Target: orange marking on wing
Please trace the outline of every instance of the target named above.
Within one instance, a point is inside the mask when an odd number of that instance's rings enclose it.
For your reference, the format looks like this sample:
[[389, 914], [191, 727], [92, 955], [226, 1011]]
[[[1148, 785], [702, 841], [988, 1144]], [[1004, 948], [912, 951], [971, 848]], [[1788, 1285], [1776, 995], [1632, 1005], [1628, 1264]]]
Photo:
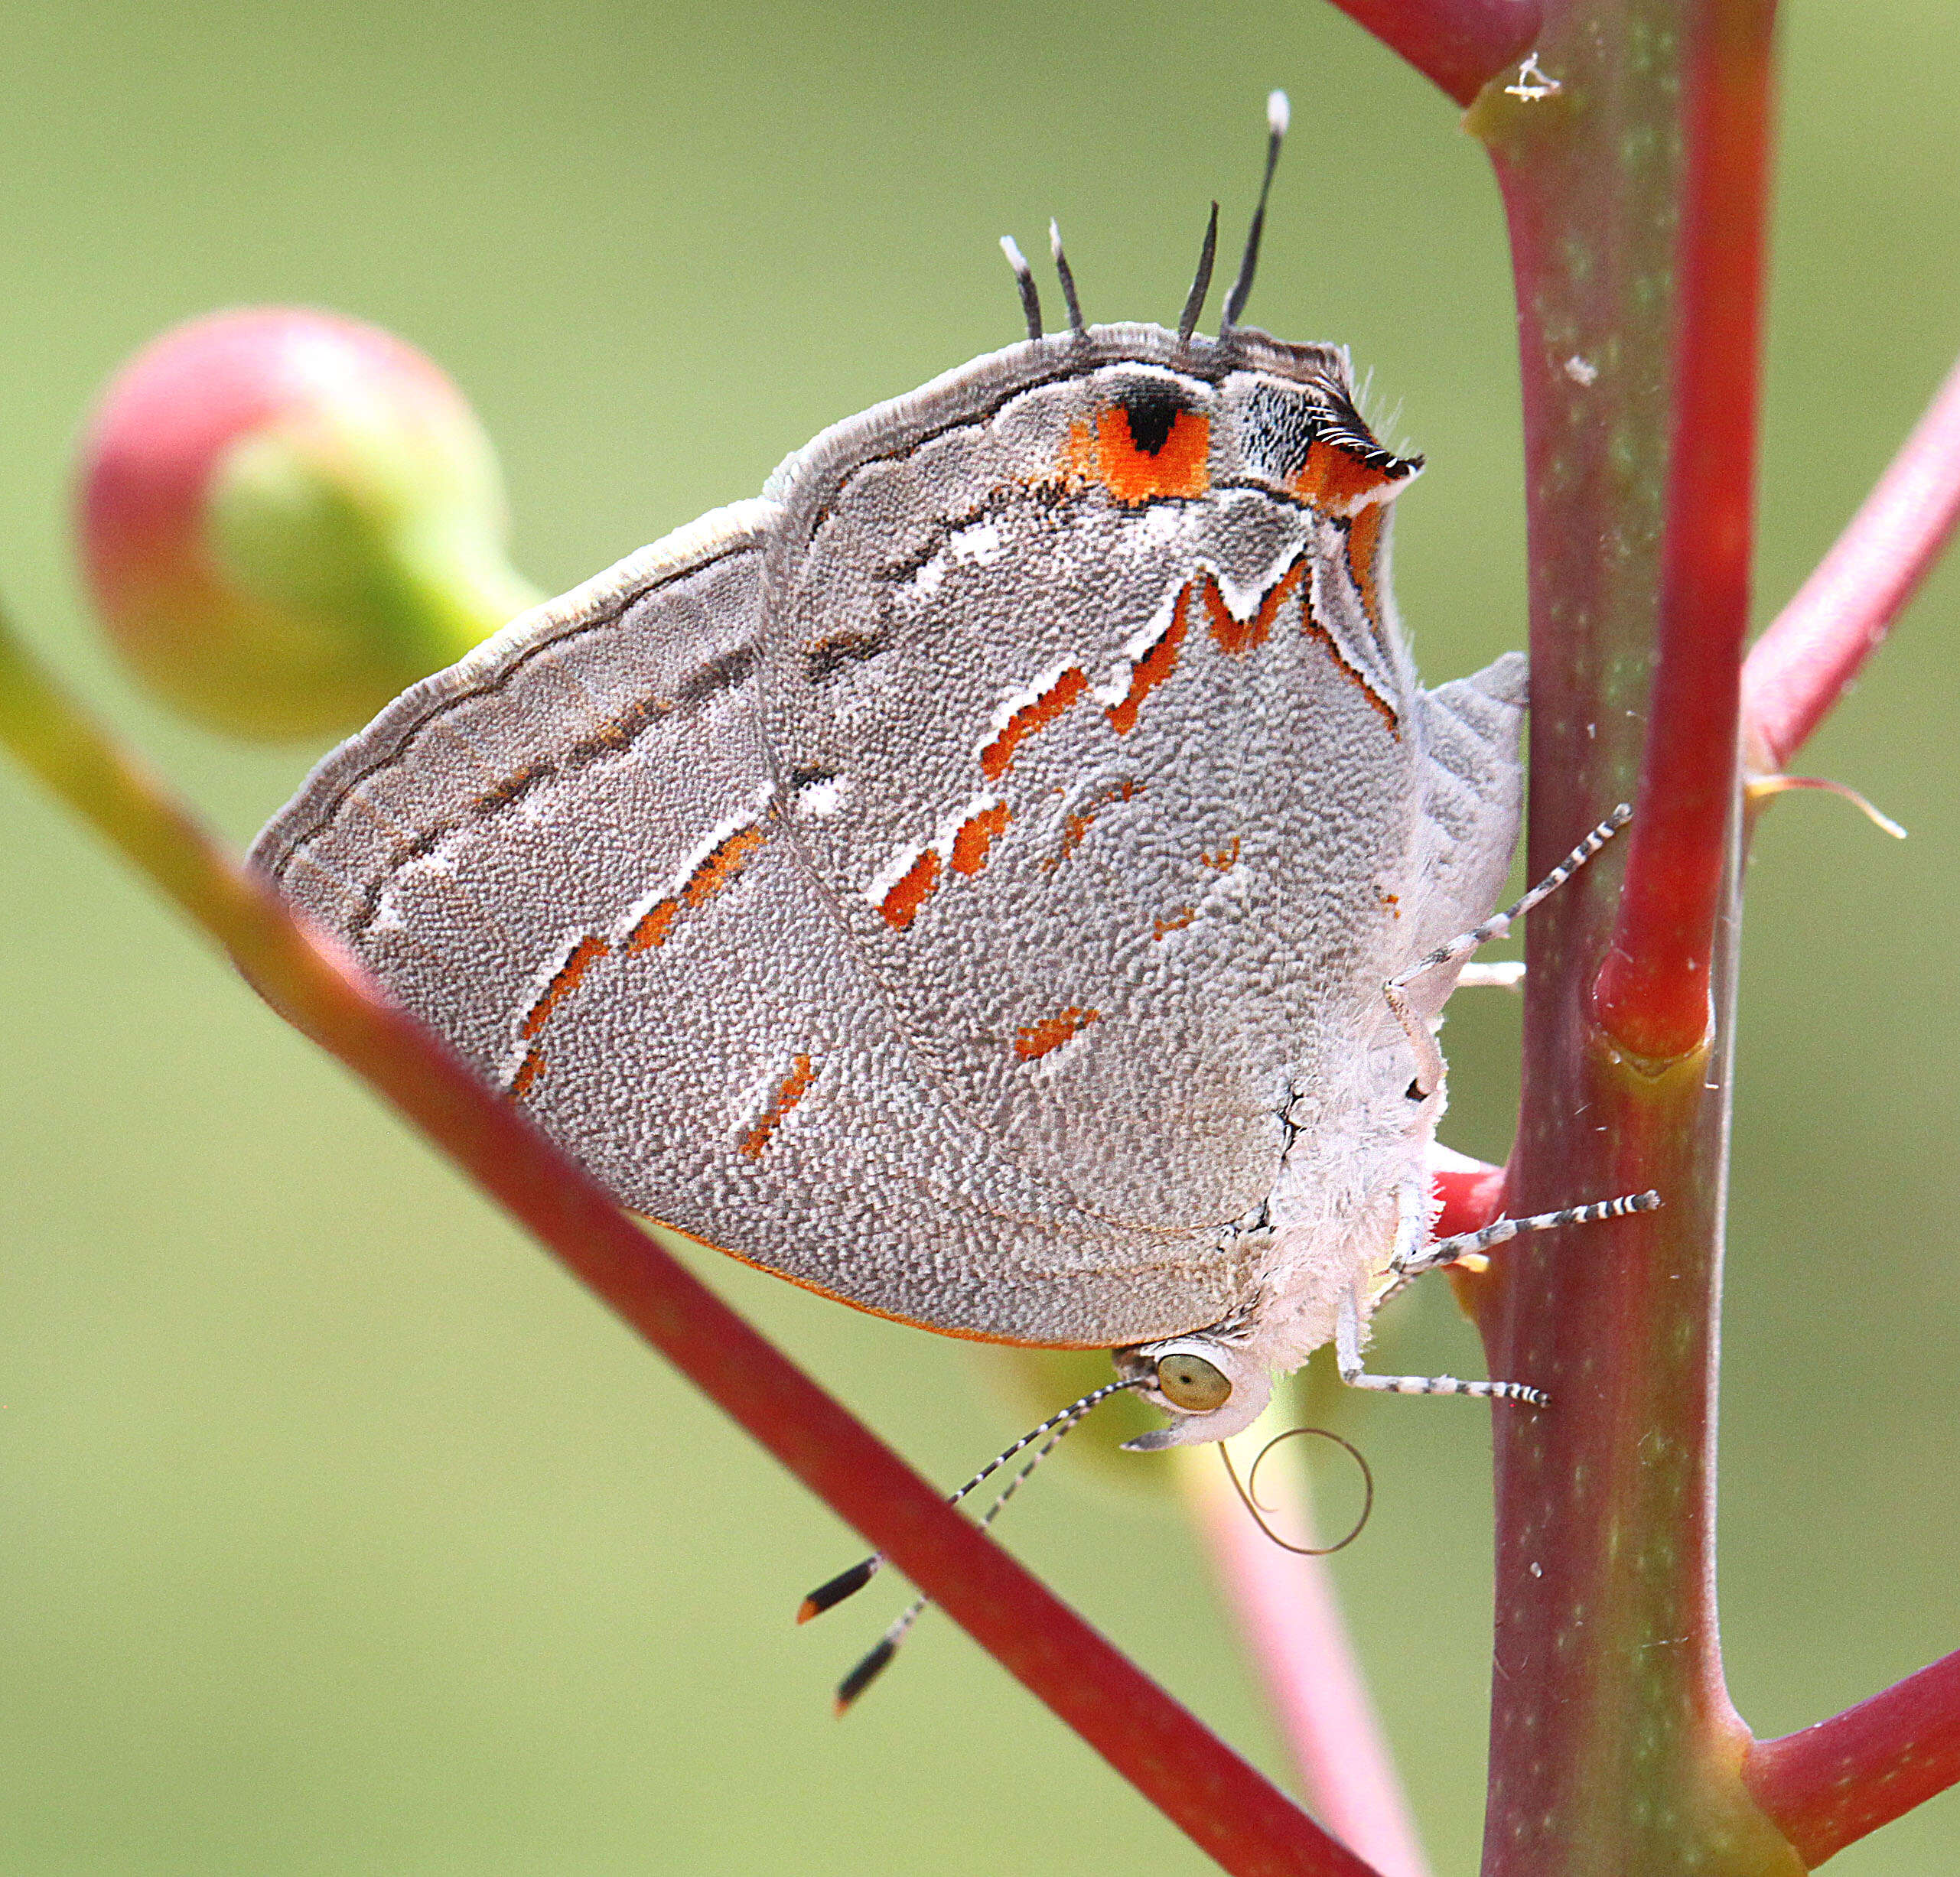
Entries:
[[1202, 593], [1213, 637], [1227, 655], [1239, 656], [1266, 642], [1281, 605], [1299, 588], [1307, 570], [1304, 559], [1296, 561], [1265, 594], [1256, 612], [1249, 619], [1240, 620], [1229, 610], [1216, 580], [1208, 574], [1203, 577]]
[[1033, 701], [1015, 711], [992, 740], [982, 750], [980, 760], [983, 773], [990, 779], [998, 779], [1011, 766], [1020, 743], [1057, 717], [1086, 688], [1088, 679], [1080, 668], [1072, 667], [1064, 671], [1050, 687]]
[[929, 848], [921, 854], [903, 876], [887, 893], [881, 904], [882, 916], [894, 929], [903, 931], [910, 924], [923, 903], [937, 886], [941, 864], [937, 851]]
[[520, 1023], [518, 1034], [526, 1039], [537, 1035], [558, 1005], [573, 991], [591, 964], [608, 955], [612, 948], [604, 939], [590, 935], [581, 939]]
[[1367, 506], [1355, 515], [1350, 525], [1346, 547], [1349, 565], [1365, 611], [1378, 641], [1384, 639], [1385, 633], [1379, 606], [1376, 571], [1381, 534], [1389, 510], [1385, 503]]
[[1096, 476], [1118, 502], [1135, 507], [1156, 499], [1200, 497], [1210, 488], [1208, 460], [1210, 422], [1207, 415], [1189, 410], [1178, 411], [1161, 447], [1154, 455], [1141, 449], [1133, 438], [1128, 411], [1118, 404], [1102, 412], [1098, 419]]
[[1059, 464], [1060, 476], [1065, 486], [1073, 487], [1094, 478], [1096, 473], [1096, 451], [1093, 435], [1087, 421], [1080, 418], [1073, 421], [1063, 447]]
[[815, 1079], [816, 1072], [810, 1056], [799, 1053], [793, 1058], [791, 1070], [781, 1085], [770, 1104], [740, 1145], [742, 1153], [750, 1159], [759, 1159], [779, 1123], [799, 1103]]
[[752, 824], [731, 834], [717, 845], [697, 867], [682, 889], [680, 897], [687, 907], [695, 908], [729, 883], [744, 867], [755, 851], [766, 843], [767, 836], [759, 824]]
[[950, 865], [954, 871], [966, 877], [978, 873], [987, 863], [990, 847], [994, 838], [1004, 830], [1011, 816], [1006, 803], [996, 803], [971, 817], [956, 831], [952, 846]]
[[1200, 854], [1200, 864], [1209, 868], [1223, 872], [1229, 870], [1236, 864], [1239, 854], [1241, 843], [1239, 837], [1234, 835], [1228, 848], [1219, 851], [1216, 854]]
[[760, 824], [751, 824], [735, 831], [718, 844], [694, 869], [677, 896], [659, 901], [642, 916], [622, 942], [622, 952], [629, 955], [664, 945], [681, 907], [697, 908], [731, 883], [768, 838]]
[[1365, 499], [1398, 479], [1380, 468], [1372, 467], [1347, 449], [1323, 439], [1311, 443], [1304, 465], [1287, 483], [1289, 491], [1317, 507], [1333, 513], [1350, 514]]
[[1129, 779], [1109, 786], [1080, 808], [1064, 815], [1063, 842], [1057, 853], [1041, 862], [1041, 870], [1051, 873], [1080, 845], [1104, 806], [1128, 802], [1141, 792], [1141, 786]]
[[513, 1078], [508, 1092], [510, 1099], [513, 1101], [523, 1101], [543, 1073], [545, 1060], [542, 1050], [535, 1046], [528, 1051]]
[[930, 1322], [868, 1303], [809, 1278], [783, 1270], [762, 1260], [646, 1214], [641, 1214], [662, 1230], [777, 1277], [800, 1288], [883, 1319], [905, 1324], [954, 1339], [1009, 1346], [1057, 1348], [1106, 1349], [1106, 1340], [1079, 1342], [1043, 1341]]
[[627, 954], [632, 954], [663, 945], [679, 909], [679, 901], [671, 898], [659, 902], [643, 916], [628, 935], [623, 948]]
[[1017, 1031], [1014, 1046], [1015, 1053], [1025, 1061], [1037, 1059], [1060, 1046], [1088, 1025], [1099, 1020], [1100, 1012], [1096, 1009], [1072, 1007]]
[[1177, 912], [1167, 919], [1159, 918], [1154, 922], [1154, 941], [1161, 942], [1170, 932], [1183, 929], [1193, 923], [1196, 916], [1193, 907], [1187, 906], [1180, 908]]
[[1128, 693], [1119, 703], [1105, 709], [1105, 716], [1115, 733], [1125, 735], [1135, 725], [1141, 702], [1151, 691], [1166, 681], [1174, 669], [1187, 629], [1187, 611], [1191, 589], [1188, 584], [1177, 594], [1170, 623], [1163, 636], [1148, 650], [1134, 668]]

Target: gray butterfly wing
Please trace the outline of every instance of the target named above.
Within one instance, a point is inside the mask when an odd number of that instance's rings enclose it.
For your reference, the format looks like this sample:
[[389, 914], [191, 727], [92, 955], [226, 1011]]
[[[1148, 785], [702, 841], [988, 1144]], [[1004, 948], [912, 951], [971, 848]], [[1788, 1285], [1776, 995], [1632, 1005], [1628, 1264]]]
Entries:
[[[1288, 493], [1319, 418], [1262, 407], [1287, 390], [1200, 340], [1189, 350], [1156, 328], [1116, 327], [1017, 348], [830, 434], [796, 465], [769, 567], [771, 624], [763, 677], [769, 740], [781, 769], [825, 776], [841, 808], [806, 834], [812, 862], [918, 1059], [936, 1069], [976, 1126], [1103, 1218], [1154, 1229], [1216, 1229], [1256, 1208], [1274, 1186], [1293, 1095], [1343, 1076], [1358, 1032], [1375, 1025], [1413, 857], [1420, 752], [1413, 678], [1392, 629], [1371, 618], [1348, 554], [1349, 523]], [[1272, 366], [1339, 381], [1336, 356], [1275, 347]]]
[[629, 1205], [715, 1244], [865, 1306], [965, 1333], [1103, 1346], [1171, 1332], [1222, 1315], [1249, 1280], [1192, 1231], [1118, 1229], [1083, 1214], [1063, 1188], [1032, 1173], [941, 1095], [941, 1078], [916, 1057], [804, 854], [799, 834], [835, 807], [821, 776], [792, 775], [780, 790], [760, 735], [761, 563], [780, 511], [763, 501], [719, 512], [509, 628], [457, 667], [414, 688], [326, 762], [257, 842], [252, 860], [357, 952], [386, 985], [526, 1109]]
[[[1527, 700], [1527, 664], [1523, 655], [1512, 652], [1472, 675], [1421, 693], [1423, 813], [1417, 830], [1416, 893], [1412, 896], [1402, 964], [1411, 964], [1440, 945], [1481, 922], [1494, 908], [1509, 873], [1522, 818], [1523, 775], [1518, 751]], [[1451, 973], [1433, 973], [1411, 987], [1417, 1008], [1437, 1008], [1455, 978]]]

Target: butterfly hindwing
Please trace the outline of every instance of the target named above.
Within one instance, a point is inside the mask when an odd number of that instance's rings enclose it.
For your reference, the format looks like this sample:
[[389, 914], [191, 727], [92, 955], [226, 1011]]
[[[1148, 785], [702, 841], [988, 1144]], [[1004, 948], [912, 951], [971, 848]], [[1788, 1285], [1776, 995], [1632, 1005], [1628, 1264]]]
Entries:
[[780, 511], [760, 502], [719, 512], [513, 626], [459, 666], [416, 688], [324, 763], [255, 848], [254, 860], [633, 1209], [855, 1303], [969, 1333], [1097, 1345], [1163, 1332], [1226, 1308], [1243, 1280], [1192, 1234], [1112, 1229], [977, 1130], [911, 1052], [800, 849], [796, 826], [827, 806], [820, 779], [777, 783], [763, 743], [759, 701], [763, 552]]

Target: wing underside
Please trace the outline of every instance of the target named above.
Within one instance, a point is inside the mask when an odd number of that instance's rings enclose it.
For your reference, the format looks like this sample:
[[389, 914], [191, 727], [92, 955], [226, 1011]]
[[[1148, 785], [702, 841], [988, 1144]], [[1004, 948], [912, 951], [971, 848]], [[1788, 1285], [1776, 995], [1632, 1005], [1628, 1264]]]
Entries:
[[633, 1209], [852, 1303], [955, 1332], [1042, 1343], [1112, 1346], [1201, 1328], [1257, 1303], [1258, 1218], [1304, 1094], [1338, 1104], [1344, 1067], [1382, 1023], [1381, 984], [1417, 932], [1496, 888], [1515, 819], [1517, 681], [1418, 693], [1386, 600], [1386, 498], [1413, 467], [1358, 443], [1338, 354], [1249, 338], [1187, 350], [1154, 328], [1115, 328], [1011, 350], [827, 434], [780, 470], [764, 499], [720, 511], [510, 626], [460, 665], [412, 691], [324, 763], [254, 848], [254, 860]]
[[861, 1306], [967, 1334], [1099, 1346], [1169, 1332], [1222, 1313], [1242, 1277], [1210, 1255], [1206, 1235], [1114, 1227], [1084, 1212], [1063, 1186], [1031, 1173], [942, 1096], [940, 1077], [914, 1059], [804, 859], [763, 753], [757, 701], [761, 547], [775, 511], [757, 503], [722, 514], [513, 626], [463, 665], [417, 688], [327, 763], [257, 844], [254, 860], [634, 1210]]

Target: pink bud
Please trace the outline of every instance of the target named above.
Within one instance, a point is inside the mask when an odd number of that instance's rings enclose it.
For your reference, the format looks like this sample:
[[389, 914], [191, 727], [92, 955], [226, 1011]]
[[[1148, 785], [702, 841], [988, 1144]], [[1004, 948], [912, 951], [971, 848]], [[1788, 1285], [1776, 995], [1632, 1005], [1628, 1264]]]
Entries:
[[167, 332], [130, 362], [107, 388], [85, 439], [77, 505], [82, 558], [97, 604], [123, 655], [150, 685], [186, 713], [232, 731], [269, 738], [343, 731], [359, 725], [407, 685], [455, 659], [538, 597], [508, 565], [501, 480], [489, 441], [462, 396], [431, 360], [381, 330], [314, 311], [266, 307], [216, 314]]

